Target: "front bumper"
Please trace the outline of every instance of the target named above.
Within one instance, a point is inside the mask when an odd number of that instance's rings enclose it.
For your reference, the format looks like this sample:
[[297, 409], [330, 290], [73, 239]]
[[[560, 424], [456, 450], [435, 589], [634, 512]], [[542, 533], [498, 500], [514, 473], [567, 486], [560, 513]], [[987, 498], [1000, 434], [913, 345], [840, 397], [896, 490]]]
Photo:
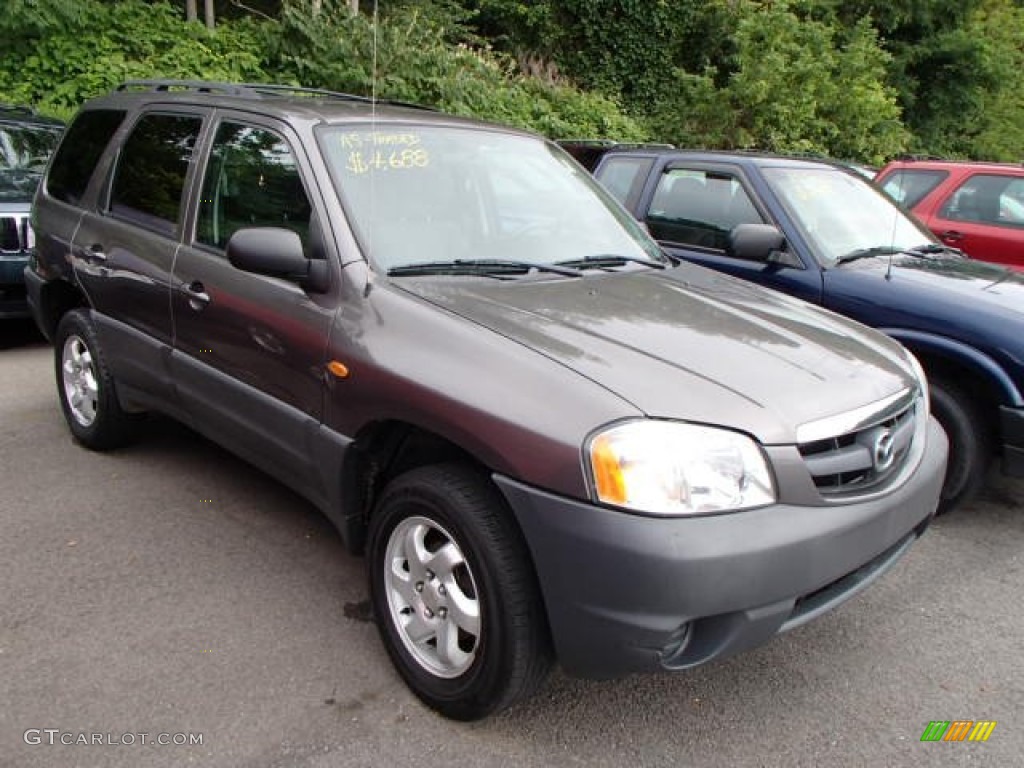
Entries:
[[26, 298], [26, 291], [23, 275], [28, 259], [27, 254], [2, 252], [0, 256], [0, 319], [23, 317], [29, 317], [30, 313]]
[[635, 515], [555, 496], [501, 476], [495, 478], [516, 516], [532, 553], [559, 662], [569, 674], [603, 679], [639, 671], [688, 668], [759, 645], [776, 635], [810, 620], [851, 597], [890, 567], [926, 528], [936, 507], [945, 471], [947, 448], [946, 436], [932, 418], [922, 464], [905, 484], [881, 498], [842, 505], [808, 506], [781, 504], [749, 511], [691, 518], [660, 518]]
[[1005, 407], [1001, 408], [1001, 429], [1003, 464], [1003, 473], [1017, 477], [1024, 477], [1024, 408]]

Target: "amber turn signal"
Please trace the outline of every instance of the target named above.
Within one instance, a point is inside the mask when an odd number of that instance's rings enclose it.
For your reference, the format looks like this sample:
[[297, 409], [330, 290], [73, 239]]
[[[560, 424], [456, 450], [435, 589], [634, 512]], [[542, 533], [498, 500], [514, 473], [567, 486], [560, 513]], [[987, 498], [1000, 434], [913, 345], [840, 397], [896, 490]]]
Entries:
[[338, 378], [342, 378], [343, 379], [349, 377], [349, 368], [339, 361], [333, 360], [327, 364], [327, 368], [331, 374]]

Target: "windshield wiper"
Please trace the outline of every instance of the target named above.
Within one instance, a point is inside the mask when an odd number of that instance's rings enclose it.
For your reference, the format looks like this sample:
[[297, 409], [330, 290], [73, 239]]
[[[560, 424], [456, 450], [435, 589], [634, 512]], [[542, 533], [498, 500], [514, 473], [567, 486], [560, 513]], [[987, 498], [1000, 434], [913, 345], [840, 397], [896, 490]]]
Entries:
[[413, 276], [449, 274], [454, 275], [476, 275], [493, 276], [524, 275], [533, 270], [552, 273], [577, 278], [583, 274], [578, 270], [555, 265], [513, 260], [489, 259], [457, 259], [449, 261], [437, 261], [402, 265], [390, 268], [387, 273], [390, 276]]
[[938, 254], [949, 254], [961, 257], [966, 257], [963, 251], [954, 247], [939, 243], [927, 243], [910, 248], [906, 252], [913, 255], [924, 256]]
[[836, 264], [838, 265], [847, 263], [861, 259], [896, 254], [902, 252], [902, 249], [891, 246], [877, 246], [873, 247], [857, 249], [841, 256], [837, 259]]
[[635, 263], [658, 269], [665, 269], [668, 265], [662, 262], [647, 258], [615, 254], [596, 254], [577, 259], [556, 262], [556, 266], [569, 267], [575, 267], [581, 269], [603, 269], [623, 266], [629, 263]]

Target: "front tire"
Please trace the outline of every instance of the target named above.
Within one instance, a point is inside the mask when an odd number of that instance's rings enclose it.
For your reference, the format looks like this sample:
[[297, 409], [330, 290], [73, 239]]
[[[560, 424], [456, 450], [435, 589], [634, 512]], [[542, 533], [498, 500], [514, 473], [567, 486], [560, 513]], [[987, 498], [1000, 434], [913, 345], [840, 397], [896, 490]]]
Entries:
[[937, 513], [943, 514], [970, 501], [983, 485], [992, 459], [992, 442], [990, 430], [981, 412], [967, 394], [957, 386], [942, 379], [930, 382], [932, 412], [947, 434], [950, 445], [948, 464]]
[[524, 542], [501, 496], [485, 477], [462, 465], [439, 465], [415, 469], [394, 479], [385, 489], [370, 520], [368, 555], [370, 590], [379, 629], [389, 655], [405, 682], [422, 701], [443, 715], [458, 720], [475, 720], [501, 710], [533, 692], [545, 678], [551, 665], [547, 627], [537, 584]]
[[126, 444], [134, 435], [132, 418], [122, 410], [117, 397], [115, 380], [109, 370], [92, 321], [86, 309], [76, 309], [65, 314], [59, 322], [54, 340], [56, 382], [62, 410], [72, 435], [86, 447], [95, 450], [107, 450]]

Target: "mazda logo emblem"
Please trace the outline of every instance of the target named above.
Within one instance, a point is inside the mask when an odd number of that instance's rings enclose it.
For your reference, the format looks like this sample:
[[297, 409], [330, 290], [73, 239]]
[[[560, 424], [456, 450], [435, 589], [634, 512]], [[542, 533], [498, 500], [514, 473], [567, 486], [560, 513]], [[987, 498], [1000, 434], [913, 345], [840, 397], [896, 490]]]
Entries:
[[895, 452], [893, 434], [888, 430], [883, 430], [877, 434], [874, 440], [872, 454], [874, 469], [878, 472], [882, 472], [888, 469], [893, 463]]

